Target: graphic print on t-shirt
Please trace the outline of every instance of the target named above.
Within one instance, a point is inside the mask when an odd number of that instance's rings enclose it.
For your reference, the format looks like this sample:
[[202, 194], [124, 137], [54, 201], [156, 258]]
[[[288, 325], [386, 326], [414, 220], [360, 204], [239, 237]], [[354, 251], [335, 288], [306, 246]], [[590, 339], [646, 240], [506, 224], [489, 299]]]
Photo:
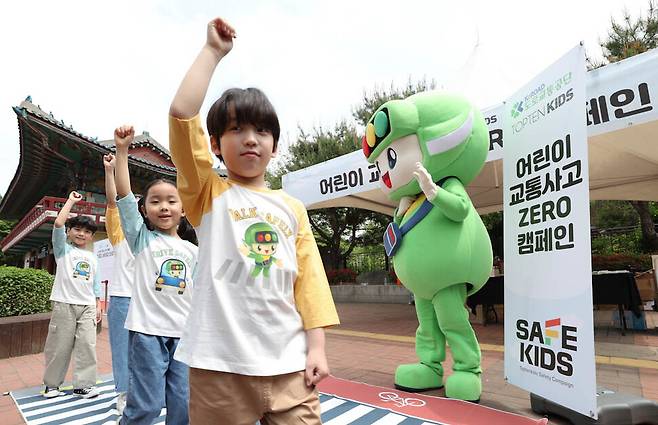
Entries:
[[270, 275], [270, 269], [273, 263], [280, 267], [282, 266], [282, 260], [275, 258], [273, 255], [276, 251], [279, 241], [279, 237], [277, 233], [271, 225], [265, 222], [261, 222], [250, 225], [246, 230], [243, 241], [243, 245], [239, 247], [240, 252], [246, 257], [254, 259], [255, 265], [250, 275], [255, 278], [262, 272], [264, 277], [268, 278]]
[[88, 281], [90, 280], [91, 272], [90, 274], [91, 269], [90, 264], [86, 261], [79, 261], [76, 265], [74, 270], [73, 273], [73, 277], [76, 278], [81, 278]]
[[183, 294], [186, 286], [186, 269], [183, 261], [176, 259], [168, 259], [163, 262], [161, 266], [160, 271], [155, 283], [155, 291], [161, 291], [167, 286], [175, 288], [179, 294]]

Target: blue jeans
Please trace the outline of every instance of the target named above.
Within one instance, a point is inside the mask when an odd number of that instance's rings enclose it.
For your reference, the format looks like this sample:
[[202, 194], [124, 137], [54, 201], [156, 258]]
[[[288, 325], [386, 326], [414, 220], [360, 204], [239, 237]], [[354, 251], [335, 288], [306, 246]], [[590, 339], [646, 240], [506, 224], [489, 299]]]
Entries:
[[115, 390], [118, 392], [127, 392], [128, 388], [128, 363], [129, 341], [128, 331], [124, 326], [130, 302], [130, 297], [111, 296], [108, 311], [109, 334], [112, 358], [112, 367], [115, 384]]
[[167, 407], [166, 425], [187, 425], [189, 421], [188, 411], [189, 393], [189, 370], [187, 365], [174, 359], [173, 356], [180, 338], [164, 337], [144, 334], [137, 332], [129, 331], [129, 386], [126, 406], [121, 421], [121, 425], [151, 425], [160, 414], [162, 407]]

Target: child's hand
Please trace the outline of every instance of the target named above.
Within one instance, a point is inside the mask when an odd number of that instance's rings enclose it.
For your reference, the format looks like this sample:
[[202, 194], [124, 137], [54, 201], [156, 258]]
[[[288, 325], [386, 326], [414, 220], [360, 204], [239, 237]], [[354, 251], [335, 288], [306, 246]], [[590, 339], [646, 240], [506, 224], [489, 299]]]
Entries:
[[233, 40], [236, 36], [235, 30], [223, 20], [220, 18], [215, 18], [208, 24], [207, 31], [207, 45], [221, 55], [224, 56], [229, 53], [233, 46]]
[[73, 202], [74, 204], [82, 200], [82, 195], [75, 191], [72, 191], [67, 199]]
[[103, 156], [103, 161], [104, 167], [106, 171], [113, 171], [115, 167], [116, 160], [115, 156], [111, 153]]
[[329, 375], [329, 368], [324, 350], [318, 350], [312, 350], [308, 352], [306, 360], [305, 379], [306, 385], [310, 387], [318, 384], [318, 383]]
[[115, 145], [117, 149], [122, 148], [127, 148], [132, 142], [134, 138], [134, 130], [133, 126], [128, 125], [124, 125], [115, 129], [114, 133], [114, 137]]

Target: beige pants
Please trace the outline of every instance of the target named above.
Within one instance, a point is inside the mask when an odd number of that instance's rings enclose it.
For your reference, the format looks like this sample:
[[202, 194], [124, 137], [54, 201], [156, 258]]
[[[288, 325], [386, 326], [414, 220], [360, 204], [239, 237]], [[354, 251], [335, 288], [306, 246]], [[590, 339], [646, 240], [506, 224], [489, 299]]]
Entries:
[[190, 392], [189, 413], [191, 425], [213, 424], [252, 425], [259, 420], [262, 425], [321, 424], [320, 415], [320, 405], [317, 390], [313, 387], [306, 387], [303, 371], [268, 377], [250, 376], [190, 368]]
[[96, 384], [96, 309], [95, 305], [82, 305], [70, 304], [52, 301], [53, 308], [45, 348], [45, 355], [46, 367], [44, 375], [44, 384], [49, 387], [58, 387], [63, 383], [68, 367], [73, 352], [74, 358], [74, 367], [73, 382], [74, 388], [85, 388]]

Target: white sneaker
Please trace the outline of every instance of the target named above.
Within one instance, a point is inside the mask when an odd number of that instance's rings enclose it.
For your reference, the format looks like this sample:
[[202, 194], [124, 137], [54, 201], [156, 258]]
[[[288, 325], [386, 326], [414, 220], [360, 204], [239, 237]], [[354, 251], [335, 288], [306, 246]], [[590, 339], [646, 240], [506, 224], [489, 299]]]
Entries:
[[46, 398], [53, 398], [65, 394], [56, 387], [50, 387], [46, 386], [43, 395]]
[[124, 410], [126, 406], [127, 401], [126, 400], [127, 393], [125, 392], [121, 392], [123, 393], [119, 393], [119, 394], [116, 401], [116, 407], [119, 416], [122, 416]]
[[87, 399], [93, 398], [98, 396], [99, 392], [96, 387], [91, 386], [93, 387], [89, 387], [81, 389], [75, 389], [73, 390], [73, 394], [81, 397]]

